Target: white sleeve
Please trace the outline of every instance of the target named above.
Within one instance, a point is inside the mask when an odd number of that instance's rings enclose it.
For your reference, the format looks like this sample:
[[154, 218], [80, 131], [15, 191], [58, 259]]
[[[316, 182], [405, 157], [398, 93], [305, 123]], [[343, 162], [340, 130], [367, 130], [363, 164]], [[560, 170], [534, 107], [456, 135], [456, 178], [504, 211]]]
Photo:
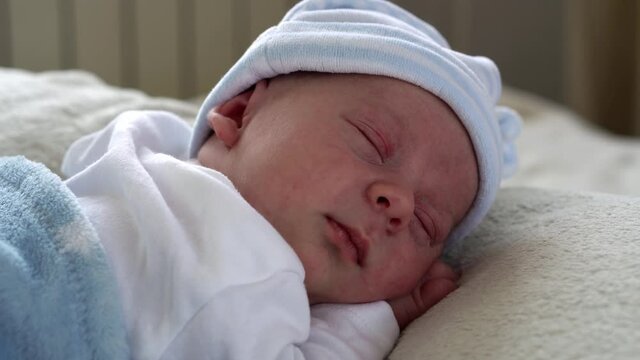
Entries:
[[395, 318], [389, 305], [385, 302], [351, 305], [330, 304], [313, 306], [311, 310], [311, 321], [304, 287], [300, 285], [297, 274], [281, 274], [258, 283], [235, 286], [226, 290], [225, 295], [209, 302], [191, 319], [163, 352], [161, 359], [214, 358], [218, 359], [311, 360], [339, 359], [344, 360], [366, 360], [383, 359], [392, 348], [399, 332]]
[[399, 328], [390, 306], [387, 302], [381, 301], [365, 304], [325, 304], [313, 306], [311, 310], [311, 329], [309, 339], [300, 346], [307, 359], [383, 359], [391, 350], [399, 334]]
[[[80, 172], [98, 160], [108, 152], [118, 140], [130, 139], [134, 141], [131, 146], [142, 146], [150, 148], [154, 151], [164, 153], [180, 159], [186, 159], [186, 151], [191, 132], [191, 128], [182, 119], [171, 113], [159, 111], [128, 111], [119, 115], [104, 128], [94, 133], [85, 136], [75, 141], [66, 152], [61, 167], [62, 172], [65, 176], [70, 177]], [[123, 131], [128, 134], [125, 136], [119, 136]]]
[[[166, 339], [156, 338], [163, 345], [155, 351], [164, 359], [180, 359], [199, 358], [289, 360], [300, 359], [382, 359], [391, 349], [399, 333], [397, 323], [389, 305], [385, 302], [353, 305], [319, 305], [309, 308], [307, 295], [303, 283], [304, 275], [302, 265], [289, 247], [291, 254], [278, 250], [274, 256], [272, 242], [258, 242], [251, 245], [253, 250], [260, 253], [257, 263], [249, 260], [254, 259], [226, 249], [222, 254], [231, 254], [236, 259], [230, 262], [213, 255], [207, 277], [220, 282], [215, 285], [201, 282], [194, 286], [178, 276], [173, 291], [187, 287], [191, 293], [185, 295], [183, 302], [172, 301], [171, 313], [182, 319], [174, 324], [160, 321], [163, 326], [178, 325], [178, 330]], [[62, 170], [70, 179], [76, 194], [83, 192], [82, 179], [93, 186], [100, 182], [107, 182], [101, 189], [109, 189], [111, 172], [129, 168], [128, 174], [138, 174], [131, 169], [145, 153], [164, 153], [179, 159], [186, 159], [191, 129], [183, 120], [171, 114], [162, 112], [137, 111], [123, 113], [103, 130], [80, 139], [71, 146], [64, 159]], [[212, 217], [209, 221], [191, 224], [187, 228], [204, 234], [211, 230]], [[163, 184], [170, 187], [167, 181], [170, 177], [156, 177], [149, 189], [156, 189]], [[149, 160], [141, 171], [145, 174], [152, 169], [157, 176], [156, 162]], [[175, 202], [172, 209], [182, 215], [186, 213]], [[201, 297], [204, 301], [194, 305], [188, 301]], [[219, 193], [211, 193], [220, 203], [224, 203]], [[210, 299], [205, 294], [209, 288], [215, 288]], [[166, 269], [173, 276], [177, 276], [177, 269]], [[221, 250], [224, 241], [211, 248]], [[225, 226], [216, 226], [224, 236]], [[193, 209], [192, 202], [186, 201], [187, 206]], [[267, 235], [260, 233], [255, 238], [262, 238]], [[194, 272], [186, 280], [196, 278]], [[272, 260], [278, 265], [269, 265]], [[247, 215], [238, 210], [237, 214]], [[238, 243], [230, 240], [228, 244]]]

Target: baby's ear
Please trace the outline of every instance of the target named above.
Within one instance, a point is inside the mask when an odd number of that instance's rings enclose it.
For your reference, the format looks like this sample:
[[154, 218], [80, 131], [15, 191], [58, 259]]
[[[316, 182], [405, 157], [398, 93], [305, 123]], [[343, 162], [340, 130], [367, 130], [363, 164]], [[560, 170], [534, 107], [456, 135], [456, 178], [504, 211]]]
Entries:
[[239, 138], [241, 130], [246, 126], [248, 121], [247, 112], [261, 97], [267, 85], [267, 81], [263, 80], [250, 89], [234, 97], [211, 110], [207, 115], [207, 119], [210, 127], [218, 138], [229, 148], [233, 147]]

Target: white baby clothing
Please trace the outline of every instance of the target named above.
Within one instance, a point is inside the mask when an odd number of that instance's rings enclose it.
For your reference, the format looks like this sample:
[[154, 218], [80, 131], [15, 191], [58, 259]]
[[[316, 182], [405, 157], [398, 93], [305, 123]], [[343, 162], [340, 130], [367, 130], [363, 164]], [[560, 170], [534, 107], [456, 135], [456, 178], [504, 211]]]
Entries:
[[224, 175], [187, 159], [191, 128], [176, 116], [165, 112], [138, 111], [121, 114], [107, 128], [74, 142], [64, 158], [62, 170], [69, 177], [65, 183], [77, 197], [83, 210], [97, 231], [117, 281], [132, 358], [141, 359], [382, 359], [392, 347], [399, 331], [391, 309], [386, 302], [352, 305], [320, 305], [310, 308], [304, 285], [304, 269], [294, 251], [272, 226], [247, 203]]

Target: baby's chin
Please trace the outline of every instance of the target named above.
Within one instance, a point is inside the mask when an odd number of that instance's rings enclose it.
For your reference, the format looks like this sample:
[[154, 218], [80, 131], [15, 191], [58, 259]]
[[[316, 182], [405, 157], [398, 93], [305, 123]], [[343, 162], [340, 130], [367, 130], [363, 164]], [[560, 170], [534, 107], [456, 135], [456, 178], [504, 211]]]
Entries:
[[[305, 276], [305, 285], [309, 299], [311, 305], [323, 303], [334, 303], [351, 304], [364, 303], [387, 300], [401, 295], [399, 291], [398, 294], [387, 291], [390, 289], [369, 289], [364, 286], [362, 281], [354, 282], [341, 281], [322, 279], [318, 279], [312, 275], [310, 276]], [[407, 292], [411, 290], [407, 289]]]
[[383, 296], [382, 294], [376, 295], [363, 292], [361, 293], [354, 293], [352, 288], [352, 290], [346, 293], [338, 290], [325, 293], [318, 293], [314, 294], [307, 291], [308, 294], [310, 305], [325, 303], [342, 304], [354, 304], [365, 303], [388, 300], [400, 296]]
[[372, 302], [381, 300], [385, 299], [375, 297], [359, 296], [345, 296], [344, 294], [326, 293], [314, 293], [307, 291], [308, 296], [310, 305], [323, 304], [321, 303], [344, 304], [354, 304]]

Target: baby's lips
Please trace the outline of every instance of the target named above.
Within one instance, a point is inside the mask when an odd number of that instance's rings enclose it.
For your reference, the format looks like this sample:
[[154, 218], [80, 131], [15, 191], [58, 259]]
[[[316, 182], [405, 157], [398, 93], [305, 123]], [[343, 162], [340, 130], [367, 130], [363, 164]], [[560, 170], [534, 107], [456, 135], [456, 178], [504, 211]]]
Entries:
[[358, 263], [360, 266], [364, 266], [366, 259], [368, 254], [370, 241], [366, 238], [360, 234], [360, 232], [346, 225], [342, 225], [347, 231], [358, 251]]
[[344, 231], [355, 248], [357, 253], [357, 262], [359, 266], [364, 266], [368, 254], [370, 241], [368, 239], [361, 235], [359, 231], [333, 218], [328, 218]]

